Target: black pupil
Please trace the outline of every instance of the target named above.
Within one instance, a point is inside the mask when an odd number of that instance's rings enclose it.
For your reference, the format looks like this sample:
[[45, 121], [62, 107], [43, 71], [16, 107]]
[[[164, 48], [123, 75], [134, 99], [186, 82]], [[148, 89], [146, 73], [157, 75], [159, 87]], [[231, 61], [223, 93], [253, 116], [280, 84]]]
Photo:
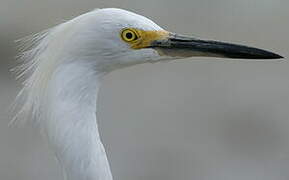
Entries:
[[131, 32], [127, 32], [129, 33], [126, 33], [126, 38], [128, 39], [132, 39], [133, 38], [133, 34]]

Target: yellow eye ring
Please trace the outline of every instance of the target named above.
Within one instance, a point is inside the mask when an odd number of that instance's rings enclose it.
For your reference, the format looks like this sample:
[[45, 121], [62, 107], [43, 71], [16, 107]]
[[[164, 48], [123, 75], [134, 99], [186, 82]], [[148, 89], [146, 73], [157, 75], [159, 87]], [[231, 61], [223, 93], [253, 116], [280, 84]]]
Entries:
[[124, 29], [121, 33], [121, 38], [126, 42], [132, 42], [138, 39], [139, 37], [136, 31], [132, 29]]

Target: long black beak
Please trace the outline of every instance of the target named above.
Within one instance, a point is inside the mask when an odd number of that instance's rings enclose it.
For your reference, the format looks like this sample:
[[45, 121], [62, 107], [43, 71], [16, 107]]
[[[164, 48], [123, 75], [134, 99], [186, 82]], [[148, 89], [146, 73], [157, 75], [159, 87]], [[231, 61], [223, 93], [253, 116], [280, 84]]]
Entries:
[[161, 54], [174, 57], [187, 57], [198, 56], [215, 57], [228, 58], [249, 59], [279, 59], [284, 57], [277, 54], [264, 50], [247, 46], [234, 44], [215, 41], [202, 40], [187, 36], [179, 35], [171, 33], [168, 38], [160, 40], [156, 40], [152, 42], [151, 47], [156, 48]]

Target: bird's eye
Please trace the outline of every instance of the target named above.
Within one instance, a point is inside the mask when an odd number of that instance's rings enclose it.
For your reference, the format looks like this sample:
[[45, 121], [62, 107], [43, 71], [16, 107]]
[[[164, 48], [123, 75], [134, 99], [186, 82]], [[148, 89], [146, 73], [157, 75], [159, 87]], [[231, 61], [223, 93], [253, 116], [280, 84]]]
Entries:
[[131, 42], [137, 40], [139, 36], [138, 35], [136, 31], [132, 29], [124, 29], [121, 34], [122, 39], [127, 42]]

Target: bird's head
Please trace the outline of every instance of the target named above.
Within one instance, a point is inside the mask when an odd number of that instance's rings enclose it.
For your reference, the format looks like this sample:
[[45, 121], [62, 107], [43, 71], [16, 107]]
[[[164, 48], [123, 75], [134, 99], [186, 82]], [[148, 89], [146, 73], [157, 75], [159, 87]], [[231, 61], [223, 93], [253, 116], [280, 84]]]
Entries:
[[125, 10], [109, 8], [97, 10], [84, 14], [44, 32], [23, 40], [24, 53], [18, 57], [26, 62], [19, 66], [19, 76], [30, 74], [24, 82], [24, 86], [17, 98], [16, 105], [19, 109], [15, 116], [14, 120], [22, 119], [40, 127], [48, 139], [65, 171], [68, 179], [112, 179], [104, 150], [99, 138], [95, 116], [96, 102], [100, 76], [115, 69], [142, 63], [176, 59], [197, 56], [255, 59], [271, 59], [282, 58], [279, 55], [259, 49], [213, 41], [200, 40], [193, 37], [179, 35], [165, 30], [147, 18]]
[[194, 37], [179, 35], [165, 30], [149, 19], [140, 15], [128, 11], [112, 8], [107, 9], [102, 9], [90, 12], [72, 20], [73, 32], [67, 38], [66, 49], [70, 56], [77, 56], [81, 59], [86, 58], [96, 59], [98, 67], [105, 70], [111, 70], [131, 65], [149, 62], [155, 62], [163, 60], [184, 58], [196, 56], [201, 56], [225, 58], [256, 59], [277, 59], [282, 57], [274, 53], [259, 49], [245, 46], [213, 41], [201, 40]]

